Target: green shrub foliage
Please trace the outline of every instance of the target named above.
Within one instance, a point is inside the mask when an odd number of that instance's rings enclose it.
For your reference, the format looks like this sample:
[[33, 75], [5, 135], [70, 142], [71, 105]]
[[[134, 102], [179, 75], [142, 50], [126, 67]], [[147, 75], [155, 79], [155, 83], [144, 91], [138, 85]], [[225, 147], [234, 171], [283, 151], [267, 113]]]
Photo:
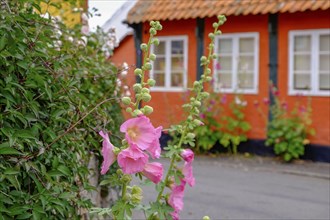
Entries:
[[[80, 219], [84, 208], [90, 206], [90, 202], [82, 196], [82, 190], [92, 190], [88, 183], [87, 177], [91, 172], [87, 166], [91, 154], [99, 152], [100, 148], [99, 138], [95, 138], [96, 131], [106, 129], [115, 133], [122, 120], [119, 106], [116, 100], [119, 93], [116, 86], [117, 70], [112, 64], [106, 61], [105, 50], [109, 53], [109, 48], [103, 47], [110, 36], [100, 31], [85, 36], [80, 32], [81, 24], [72, 29], [66, 28], [60, 21], [56, 21], [53, 17], [47, 18], [40, 15], [40, 2], [24, 0], [16, 1], [9, 1], [3, 0], [0, 5], [0, 148], [0, 219]], [[117, 140], [112, 140], [115, 145]]]

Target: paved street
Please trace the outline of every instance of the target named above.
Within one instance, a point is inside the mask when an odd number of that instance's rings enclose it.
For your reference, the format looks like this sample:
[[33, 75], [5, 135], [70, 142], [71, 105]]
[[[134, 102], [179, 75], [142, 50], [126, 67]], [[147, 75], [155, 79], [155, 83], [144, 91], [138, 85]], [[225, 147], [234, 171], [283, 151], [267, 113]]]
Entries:
[[[181, 214], [181, 219], [202, 219], [203, 215], [208, 215], [213, 219], [230, 219], [235, 220], [242, 219], [279, 219], [312, 220], [330, 219], [330, 181], [329, 183], [330, 168], [329, 164], [321, 163], [302, 162], [293, 164], [284, 164], [277, 162], [270, 158], [219, 157], [215, 158], [209, 157], [196, 157], [194, 163], [194, 173], [196, 180], [196, 184], [194, 188], [186, 187], [185, 198], [185, 205], [184, 210]], [[145, 192], [145, 200], [153, 199], [155, 195], [151, 186]], [[133, 219], [139, 219], [138, 215]]]

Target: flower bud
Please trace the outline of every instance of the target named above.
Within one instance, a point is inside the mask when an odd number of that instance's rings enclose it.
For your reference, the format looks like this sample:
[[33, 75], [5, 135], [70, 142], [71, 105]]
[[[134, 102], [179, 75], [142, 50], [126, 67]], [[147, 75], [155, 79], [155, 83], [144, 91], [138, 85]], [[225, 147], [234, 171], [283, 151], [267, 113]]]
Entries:
[[117, 169], [116, 174], [120, 176], [121, 174], [122, 176], [123, 172], [121, 169]]
[[128, 97], [123, 97], [122, 99], [122, 103], [126, 105], [129, 105], [131, 103], [131, 99]]
[[190, 140], [191, 139], [195, 138], [195, 134], [193, 133], [188, 133], [187, 136]]
[[143, 115], [142, 111], [138, 109], [135, 109], [132, 114], [134, 117], [141, 115]]
[[147, 44], [143, 43], [140, 45], [141, 50], [143, 51], [147, 51], [148, 47]]
[[194, 119], [193, 123], [197, 126], [200, 126], [205, 124], [201, 121], [197, 119]]
[[216, 28], [218, 28], [219, 24], [216, 22], [214, 22], [212, 26], [213, 26], [214, 30]]
[[117, 155], [120, 153], [121, 149], [117, 147], [114, 147], [113, 150], [114, 154]]
[[194, 120], [193, 119], [193, 118], [190, 114], [190, 117], [189, 115], [187, 119], [190, 121]]
[[126, 112], [131, 113], [132, 112], [132, 108], [131, 107], [127, 107], [126, 110]]
[[209, 97], [209, 93], [207, 92], [202, 92], [201, 94], [202, 98], [208, 98]]
[[132, 194], [136, 194], [141, 195], [142, 193], [142, 189], [138, 186], [134, 185], [132, 188]]
[[211, 39], [214, 39], [214, 34], [213, 33], [209, 33], [208, 37]]
[[152, 53], [152, 55], [151, 53], [149, 57], [151, 61], [155, 61], [156, 59], [156, 55]]
[[149, 23], [151, 27], [153, 27], [157, 24], [156, 23], [155, 21], [150, 21], [150, 23]]
[[159, 44], [160, 43], [158, 38], [154, 38], [152, 42], [154, 45], [158, 46]]
[[199, 106], [197, 107], [201, 106], [201, 102], [196, 100], [194, 103], [194, 105]]
[[126, 174], [122, 176], [120, 180], [124, 183], [129, 183], [132, 179], [132, 177], [128, 174]]
[[156, 81], [153, 79], [148, 79], [147, 84], [152, 87], [156, 84]]
[[217, 59], [217, 54], [212, 54], [212, 59]]
[[221, 35], [223, 33], [219, 30], [217, 30], [216, 33], [216, 35]]
[[202, 220], [211, 220], [209, 216], [204, 216]]
[[133, 90], [137, 93], [141, 91], [142, 89], [142, 87], [140, 83], [137, 83], [133, 85]]
[[153, 108], [151, 106], [145, 105], [143, 108], [146, 115], [148, 115], [152, 113], [153, 112]]
[[127, 144], [127, 140], [126, 139], [122, 139], [122, 146], [126, 146]]
[[154, 28], [150, 28], [149, 33], [152, 35], [156, 35], [157, 33], [156, 29]]
[[142, 197], [141, 195], [133, 194], [130, 201], [134, 204], [137, 205], [141, 203]]
[[146, 62], [144, 65], [145, 69], [147, 70], [151, 70], [152, 68], [152, 64], [150, 62]]
[[196, 81], [193, 83], [193, 87], [196, 88], [198, 88], [200, 86], [200, 82]]
[[142, 75], [142, 70], [139, 68], [137, 68], [134, 70], [134, 74], [139, 76]]
[[201, 62], [204, 63], [208, 60], [207, 59], [206, 56], [202, 56], [200, 59]]
[[131, 201], [132, 196], [128, 193], [127, 192], [123, 198], [124, 201]]
[[206, 78], [207, 83], [208, 81], [209, 83], [212, 79], [212, 77], [208, 76]]
[[142, 88], [141, 92], [144, 93], [150, 93], [150, 90], [147, 88]]
[[151, 99], [151, 95], [147, 93], [143, 93], [145, 94], [142, 94], [142, 100], [146, 102], [149, 102]]
[[206, 74], [210, 74], [211, 73], [211, 69], [209, 68], [206, 69]]

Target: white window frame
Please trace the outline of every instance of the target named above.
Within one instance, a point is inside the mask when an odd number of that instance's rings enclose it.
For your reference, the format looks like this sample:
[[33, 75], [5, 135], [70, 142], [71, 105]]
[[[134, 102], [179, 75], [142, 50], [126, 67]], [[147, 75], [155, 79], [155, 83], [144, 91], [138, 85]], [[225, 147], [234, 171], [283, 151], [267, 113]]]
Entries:
[[[248, 32], [244, 33], [221, 34], [215, 38], [215, 51], [220, 58], [222, 54], [218, 54], [219, 40], [224, 39], [231, 39], [233, 43], [232, 48], [233, 53], [232, 60], [232, 67], [233, 75], [231, 88], [222, 88], [217, 84], [218, 80], [218, 76], [216, 68], [217, 64], [217, 61], [214, 61], [213, 64], [214, 82], [214, 91], [217, 92], [228, 93], [232, 93], [239, 92], [245, 94], [257, 94], [259, 85], [259, 32]], [[245, 38], [248, 37], [254, 39], [254, 79], [253, 84], [254, 82], [254, 88], [250, 89], [242, 88], [238, 88], [238, 70], [239, 58], [238, 60], [239, 54], [239, 38]], [[220, 59], [220, 66], [221, 64], [221, 57]]]
[[[150, 89], [153, 91], [177, 92], [185, 91], [187, 87], [187, 77], [188, 55], [188, 38], [185, 34], [181, 36], [176, 36], [156, 37], [158, 38], [160, 42], [165, 42], [165, 86], [155, 86]], [[183, 74], [183, 86], [181, 87], [172, 87], [171, 84], [171, 41], [182, 40], [183, 42]], [[150, 78], [154, 79], [154, 70], [153, 68], [150, 72]], [[152, 44], [151, 49], [151, 53], [154, 53], [154, 47], [158, 47]], [[157, 56], [156, 59], [157, 61]]]
[[[288, 94], [292, 96], [299, 94], [315, 96], [330, 96], [330, 90], [326, 91], [319, 90], [319, 71], [318, 73], [319, 67], [319, 43], [320, 35], [325, 34], [330, 34], [330, 29], [310, 29], [308, 30], [297, 30], [289, 31], [289, 58], [288, 56], [289, 62], [289, 68], [288, 73], [289, 77], [288, 84]], [[311, 90], [294, 89], [294, 36], [311, 36], [311, 58], [310, 62], [311, 68]]]

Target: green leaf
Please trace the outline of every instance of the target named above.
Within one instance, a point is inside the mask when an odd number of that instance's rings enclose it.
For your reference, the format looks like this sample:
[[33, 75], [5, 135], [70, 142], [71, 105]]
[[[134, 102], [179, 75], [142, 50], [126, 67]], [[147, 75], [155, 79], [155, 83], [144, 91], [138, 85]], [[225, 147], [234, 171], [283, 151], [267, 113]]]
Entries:
[[68, 167], [67, 167], [63, 165], [59, 165], [57, 169], [58, 170], [62, 173], [67, 176], [70, 176], [71, 174], [71, 173]]
[[1, 147], [0, 150], [0, 155], [21, 155], [23, 154], [14, 148], [10, 147]]

